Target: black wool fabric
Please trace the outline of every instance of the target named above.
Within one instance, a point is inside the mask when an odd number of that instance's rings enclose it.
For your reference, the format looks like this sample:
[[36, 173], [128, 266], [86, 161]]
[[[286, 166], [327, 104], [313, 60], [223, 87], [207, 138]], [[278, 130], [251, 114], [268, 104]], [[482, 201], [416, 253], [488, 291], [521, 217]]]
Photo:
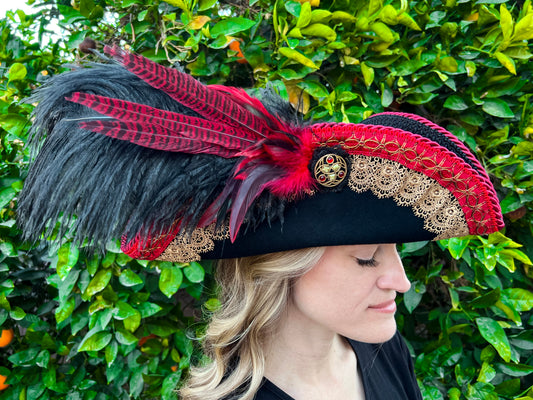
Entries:
[[[422, 396], [415, 377], [413, 363], [406, 345], [398, 331], [391, 340], [382, 344], [371, 344], [358, 342], [350, 340], [349, 341], [357, 356], [359, 372], [361, 374], [365, 393], [365, 400], [422, 400]], [[263, 384], [255, 396], [255, 400], [295, 400], [272, 383], [265, 379]]]

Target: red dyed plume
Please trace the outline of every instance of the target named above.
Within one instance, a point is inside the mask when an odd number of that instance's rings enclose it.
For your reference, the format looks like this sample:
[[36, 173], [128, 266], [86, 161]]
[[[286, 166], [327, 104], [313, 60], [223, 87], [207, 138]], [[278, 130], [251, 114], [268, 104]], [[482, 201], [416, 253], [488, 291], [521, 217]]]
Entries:
[[161, 90], [180, 103], [198, 113], [201, 119], [122, 100], [82, 93], [74, 93], [67, 100], [84, 105], [109, 118], [98, 117], [80, 122], [82, 128], [157, 150], [188, 153], [205, 153], [227, 158], [240, 157], [232, 176], [219, 196], [204, 213], [200, 221], [200, 227], [206, 226], [215, 221], [221, 208], [229, 203], [231, 240], [235, 239], [249, 209], [265, 189], [280, 197], [296, 197], [313, 188], [313, 182], [307, 167], [312, 156], [311, 131], [290, 126], [271, 114], [258, 99], [252, 98], [244, 90], [217, 85], [207, 86], [184, 73], [160, 65], [140, 56], [126, 52], [116, 47], [106, 47], [105, 51], [119, 61], [128, 70], [155, 88]]

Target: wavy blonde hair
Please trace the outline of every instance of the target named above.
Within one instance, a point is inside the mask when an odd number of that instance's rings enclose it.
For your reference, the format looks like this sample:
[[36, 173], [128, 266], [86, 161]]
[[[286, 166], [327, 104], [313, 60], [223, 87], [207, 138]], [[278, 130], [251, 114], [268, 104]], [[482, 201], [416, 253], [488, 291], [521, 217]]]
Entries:
[[264, 374], [265, 366], [264, 346], [266, 337], [274, 331], [278, 320], [286, 308], [290, 298], [291, 288], [294, 281], [312, 268], [318, 261], [324, 252], [323, 248], [304, 249], [235, 259], [221, 260], [217, 267], [216, 277], [219, 285], [219, 298], [222, 305], [213, 315], [203, 340], [204, 353], [211, 360], [204, 365], [191, 368], [189, 378], [179, 392], [182, 400], [219, 400], [231, 395], [233, 399], [251, 400], [259, 388]]

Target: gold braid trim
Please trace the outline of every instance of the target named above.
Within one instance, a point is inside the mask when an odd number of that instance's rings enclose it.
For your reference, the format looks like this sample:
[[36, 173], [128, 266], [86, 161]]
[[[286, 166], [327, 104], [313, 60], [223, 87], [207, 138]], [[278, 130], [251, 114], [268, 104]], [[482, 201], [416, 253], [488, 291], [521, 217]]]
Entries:
[[[379, 198], [392, 198], [398, 206], [407, 206], [412, 208], [414, 214], [424, 220], [424, 229], [437, 235], [434, 240], [439, 240], [457, 236], [469, 235], [469, 231], [465, 216], [458, 201], [451, 193], [434, 180], [419, 172], [414, 171], [397, 162], [376, 157], [360, 155], [352, 155], [352, 165], [349, 177], [348, 185], [355, 193], [361, 193], [369, 190]], [[201, 254], [214, 250], [214, 240], [224, 240], [229, 238], [229, 224], [225, 224], [215, 232], [215, 223], [207, 227], [195, 229], [191, 235], [182, 234], [177, 236], [157, 260], [180, 262], [200, 261]]]
[[351, 189], [358, 193], [370, 190], [377, 198], [391, 198], [400, 206], [410, 206], [414, 214], [424, 220], [424, 229], [437, 235], [434, 240], [439, 240], [451, 237], [468, 235], [469, 231], [465, 216], [458, 201], [450, 192], [432, 179], [421, 173], [410, 169], [397, 162], [376, 157], [360, 155], [352, 155], [352, 167], [348, 184]]
[[162, 261], [181, 262], [185, 262], [199, 261], [201, 258], [201, 254], [208, 252], [214, 249], [214, 240], [224, 240], [229, 238], [229, 227], [226, 223], [216, 231], [214, 223], [205, 228], [198, 228], [193, 231], [191, 235], [183, 234], [177, 235], [167, 248], [157, 259]]

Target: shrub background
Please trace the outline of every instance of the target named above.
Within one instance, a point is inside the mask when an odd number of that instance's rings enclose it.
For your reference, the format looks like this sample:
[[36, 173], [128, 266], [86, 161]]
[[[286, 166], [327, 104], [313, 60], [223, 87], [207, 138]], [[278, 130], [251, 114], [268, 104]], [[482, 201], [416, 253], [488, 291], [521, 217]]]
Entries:
[[[8, 388], [0, 392], [0, 399], [176, 399], [175, 389], [198, 353], [195, 337], [201, 334], [202, 326], [196, 317], [218, 305], [212, 289], [212, 266], [208, 263], [177, 264], [135, 261], [120, 253], [117, 243], [109, 243], [105, 257], [92, 257], [66, 240], [59, 249], [21, 243], [15, 221], [17, 196], [22, 187], [29, 156], [24, 148], [32, 105], [23, 102], [35, 87], [66, 68], [65, 64], [96, 60], [76, 50], [86, 37], [101, 43], [117, 43], [167, 65], [179, 64], [202, 81], [254, 88], [270, 85], [313, 120], [356, 122], [374, 113], [388, 110], [417, 113], [451, 130], [477, 154], [494, 181], [506, 219], [506, 230], [485, 238], [475, 236], [432, 243], [416, 243], [399, 246], [413, 286], [399, 303], [398, 322], [416, 360], [416, 370], [425, 399], [533, 399], [533, 305], [532, 280], [533, 135], [532, 78], [533, 8], [530, 1], [468, 0], [385, 1], [313, 0], [287, 1], [137, 0], [35, 0], [32, 14], [11, 11], [0, 23], [0, 322], [2, 329], [14, 329], [15, 339], [0, 351], [0, 374], [7, 377]], [[61, 37], [50, 38], [53, 20], [59, 23]]]

